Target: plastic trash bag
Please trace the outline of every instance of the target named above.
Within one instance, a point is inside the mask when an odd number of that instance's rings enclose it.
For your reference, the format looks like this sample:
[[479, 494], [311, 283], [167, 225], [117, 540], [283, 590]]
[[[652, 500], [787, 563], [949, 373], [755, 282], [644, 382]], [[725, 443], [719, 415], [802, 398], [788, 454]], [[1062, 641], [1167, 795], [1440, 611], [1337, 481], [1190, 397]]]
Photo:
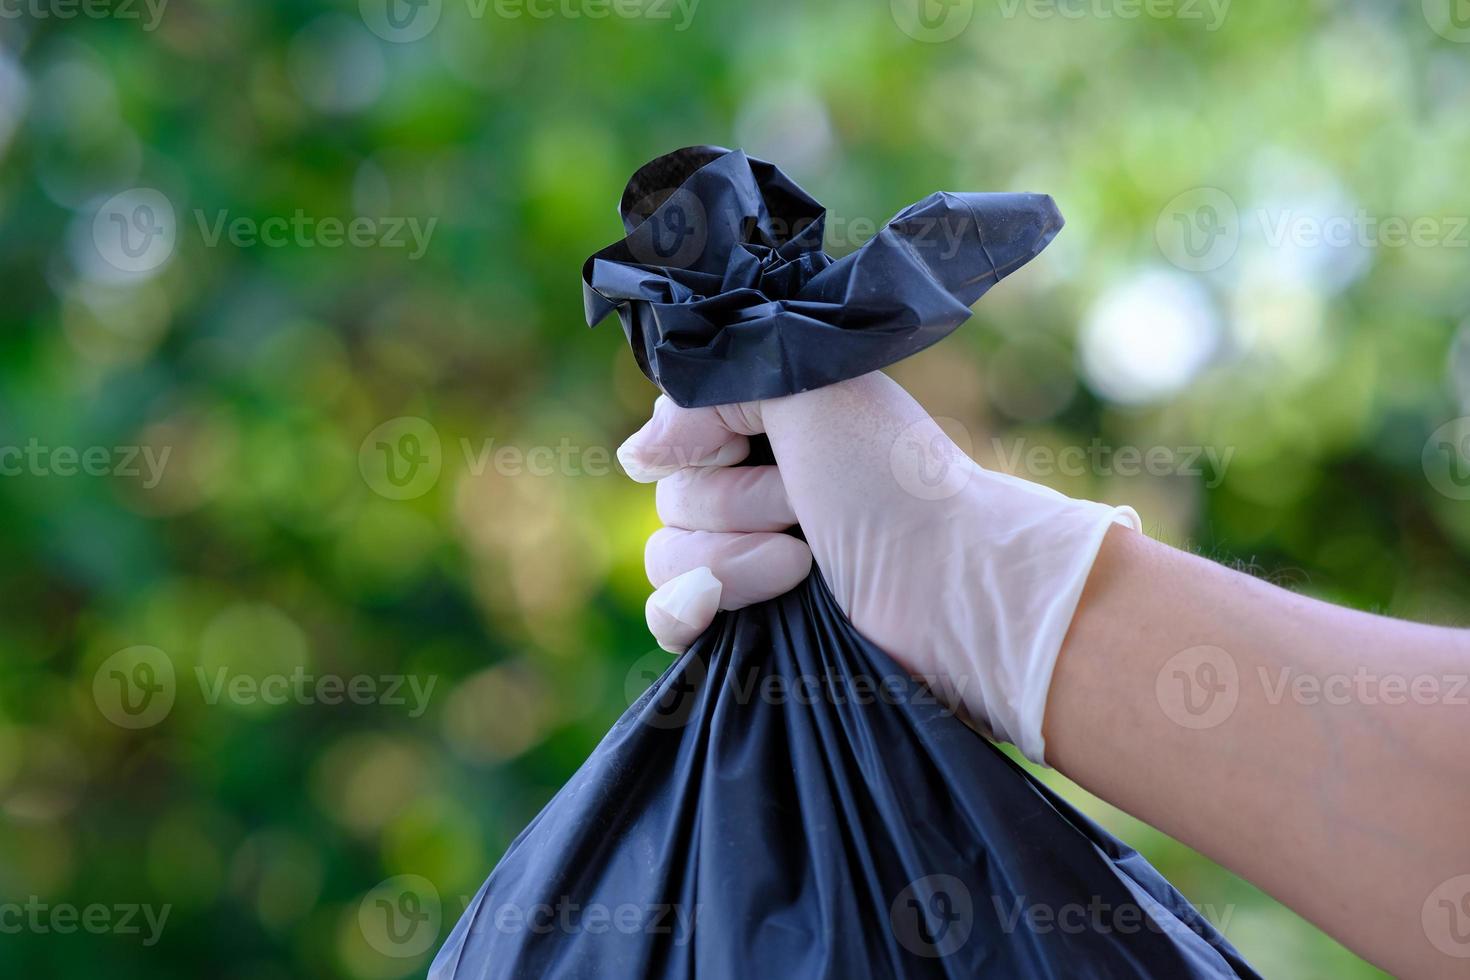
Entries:
[[716, 147], [690, 147], [656, 159], [636, 172], [624, 193], [620, 211], [629, 236], [589, 257], [583, 268], [584, 298], [589, 325], [617, 309], [640, 368], [678, 404], [690, 407], [785, 395], [867, 374], [932, 345], [970, 317], [970, 306], [999, 280], [1037, 255], [1062, 227], [1062, 217], [1047, 195], [1007, 193], [935, 193], [900, 212], [860, 250], [834, 261], [822, 251], [825, 210], [773, 165]]
[[[433, 962], [432, 978], [628, 978], [1127, 977], [1256, 977], [1213, 926], [1141, 857], [1069, 806], [950, 713], [938, 697], [855, 631], [816, 572], [785, 596], [720, 616], [622, 717], [575, 775], [513, 843], [471, 903]], [[968, 316], [967, 303], [1043, 248], [1062, 223], [1049, 198], [1038, 195], [937, 195], [905, 211], [865, 248], [834, 263], [819, 250], [821, 209], [774, 166], [734, 153], [701, 146], [659, 158], [635, 175], [622, 206], [630, 237], [590, 258], [584, 272], [589, 320], [618, 308], [641, 366], [678, 401], [695, 406], [800, 391], [879, 368], [937, 340]], [[667, 266], [632, 261], [652, 240], [635, 241], [651, 221], [666, 230], [699, 226], [665, 210], [699, 205], [708, 227], [703, 243]], [[912, 244], [914, 214], [937, 214], [962, 226], [948, 255]], [[776, 223], [815, 219], [790, 233]]]

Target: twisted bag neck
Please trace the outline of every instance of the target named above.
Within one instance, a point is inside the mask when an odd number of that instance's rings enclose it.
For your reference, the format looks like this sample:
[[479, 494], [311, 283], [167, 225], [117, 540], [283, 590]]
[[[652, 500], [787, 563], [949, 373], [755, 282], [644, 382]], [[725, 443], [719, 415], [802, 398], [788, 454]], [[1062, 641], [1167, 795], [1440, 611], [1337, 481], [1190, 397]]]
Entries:
[[793, 394], [878, 370], [936, 343], [970, 317], [970, 306], [1001, 279], [1042, 251], [1064, 223], [1050, 196], [1028, 193], [934, 193], [899, 212], [864, 246], [836, 261], [822, 249], [825, 209], [773, 164], [718, 147], [695, 145], [659, 157], [637, 170], [625, 188], [619, 208], [627, 236], [590, 257], [583, 265], [584, 303], [589, 326], [616, 310], [641, 370], [680, 406], [693, 407]]

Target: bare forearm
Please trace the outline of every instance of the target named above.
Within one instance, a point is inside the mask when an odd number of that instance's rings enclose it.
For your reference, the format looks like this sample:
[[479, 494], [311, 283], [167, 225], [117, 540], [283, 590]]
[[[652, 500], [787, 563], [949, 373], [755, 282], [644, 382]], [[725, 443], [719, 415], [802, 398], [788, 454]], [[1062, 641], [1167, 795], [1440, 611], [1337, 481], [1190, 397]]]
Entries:
[[1047, 760], [1082, 786], [1189, 844], [1254, 882], [1374, 962], [1405, 977], [1463, 975], [1470, 963], [1443, 950], [1470, 953], [1450, 929], [1470, 888], [1444, 884], [1470, 868], [1470, 634], [1372, 616], [1304, 598], [1118, 528], [1108, 534], [1056, 668], [1046, 714]]

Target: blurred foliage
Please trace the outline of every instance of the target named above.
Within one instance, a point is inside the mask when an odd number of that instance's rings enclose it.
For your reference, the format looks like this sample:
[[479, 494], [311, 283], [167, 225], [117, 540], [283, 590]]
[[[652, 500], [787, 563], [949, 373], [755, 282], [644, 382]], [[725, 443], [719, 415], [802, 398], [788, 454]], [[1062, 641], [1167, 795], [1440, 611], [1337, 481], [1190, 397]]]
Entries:
[[[906, 34], [888, 4], [696, 3], [642, 3], [643, 16], [591, 16], [592, 0], [538, 5], [430, 0], [440, 21], [420, 40], [392, 40], [372, 2], [172, 0], [160, 14], [58, 17], [59, 0], [29, 0], [0, 22], [0, 447], [38, 447], [0, 486], [0, 902], [169, 908], [159, 941], [118, 929], [25, 929], [0, 936], [0, 974], [132, 977], [391, 977], [422, 972], [433, 949], [401, 955], [360, 923], [382, 883], [407, 875], [439, 895], [441, 937], [503, 849], [619, 716], [649, 665], [640, 547], [656, 522], [650, 491], [619, 477], [610, 452], [645, 417], [655, 391], [636, 371], [616, 325], [585, 329], [577, 273], [585, 256], [620, 235], [614, 209], [626, 175], [654, 154], [711, 141], [777, 160], [832, 210], [832, 251], [843, 252], [897, 209], [935, 189], [1049, 191], [1070, 224], [1042, 259], [987, 297], [955, 337], [895, 371], [926, 405], [961, 428], [981, 460], [997, 466], [1018, 446], [1211, 447], [1225, 464], [1196, 473], [1023, 473], [1072, 493], [1134, 503], [1159, 537], [1252, 567], [1316, 596], [1424, 620], [1465, 624], [1470, 508], [1435, 484], [1430, 433], [1470, 409], [1465, 250], [1448, 227], [1470, 211], [1470, 49], [1433, 30], [1417, 4], [1226, 4], [1224, 20], [1117, 15], [1127, 4], [958, 4], [965, 29], [939, 44]], [[1379, 975], [1261, 894], [1171, 840], [1095, 802], [1091, 811], [1152, 859], [1268, 975], [1334, 978]], [[426, 249], [328, 243], [325, 230], [277, 246], [211, 237], [218, 218], [433, 223]], [[106, 245], [106, 201], [133, 188], [155, 188], [174, 209], [175, 239], [165, 262], [131, 273]], [[1438, 220], [1439, 242], [1320, 245], [1272, 241], [1274, 221], [1361, 214]], [[1196, 269], [1169, 241], [1179, 197], [1212, 187], [1237, 211], [1238, 243], [1220, 264]], [[388, 480], [378, 442], [435, 459], [440, 471], [404, 488]], [[119, 700], [129, 683], [171, 686], [165, 714], [140, 728]], [[70, 474], [61, 447], [105, 449], [105, 475]], [[278, 704], [249, 686], [285, 676], [307, 685]], [[355, 700], [312, 681], [377, 685]]]

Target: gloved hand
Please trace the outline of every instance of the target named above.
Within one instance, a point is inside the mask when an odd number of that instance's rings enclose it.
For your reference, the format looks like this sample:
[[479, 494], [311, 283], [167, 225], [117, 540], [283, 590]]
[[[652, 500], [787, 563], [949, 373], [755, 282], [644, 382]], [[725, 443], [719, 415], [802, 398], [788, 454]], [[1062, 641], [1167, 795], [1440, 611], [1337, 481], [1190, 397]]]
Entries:
[[[657, 509], [664, 525], [647, 542], [645, 562], [654, 590], [646, 609], [649, 627], [663, 648], [680, 653], [709, 625], [718, 609], [735, 609], [783, 594], [806, 578], [813, 558], [834, 596], [854, 626], [907, 670], [928, 680], [973, 722], [1044, 763], [1043, 716], [1054, 664], [1105, 532], [1114, 522], [1140, 529], [1134, 510], [1077, 500], [1015, 477], [985, 470], [969, 459], [899, 385], [878, 372], [842, 383], [782, 398], [687, 410], [660, 396], [650, 420], [619, 448], [618, 458], [633, 480], [657, 483]], [[770, 438], [776, 466], [731, 467], [748, 454], [748, 436], [763, 432]], [[807, 543], [780, 532], [799, 522]]]

